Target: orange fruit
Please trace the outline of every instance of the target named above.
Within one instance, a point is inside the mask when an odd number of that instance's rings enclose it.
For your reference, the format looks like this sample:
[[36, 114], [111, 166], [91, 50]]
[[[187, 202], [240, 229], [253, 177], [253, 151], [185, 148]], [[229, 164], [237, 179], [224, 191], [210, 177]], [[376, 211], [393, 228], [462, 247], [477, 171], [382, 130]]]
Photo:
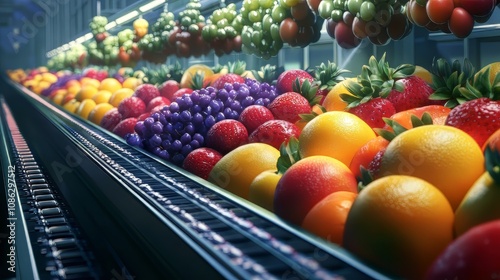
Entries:
[[306, 157], [316, 155], [323, 155], [335, 158], [339, 160], [348, 166], [352, 158], [359, 148], [371, 139], [376, 137], [372, 128], [361, 119], [355, 115], [347, 112], [339, 111], [330, 111], [317, 116], [306, 124], [299, 137], [299, 150], [302, 157]]
[[382, 157], [378, 176], [397, 175], [408, 175], [424, 179], [441, 190], [448, 199], [453, 209], [456, 209], [470, 187], [484, 173], [484, 156], [476, 141], [470, 136], [458, 128], [441, 125], [425, 125], [405, 131], [394, 138], [387, 147]]
[[317, 235], [330, 242], [342, 245], [344, 229], [347, 216], [353, 202], [357, 196], [357, 193], [342, 191], [337, 191], [327, 196], [317, 203], [306, 215], [302, 223], [302, 227], [312, 233]]
[[80, 116], [85, 119], [88, 119], [88, 117], [90, 113], [94, 108], [96, 105], [95, 101], [91, 99], [86, 99], [82, 101], [81, 102], [77, 110], [76, 109], [76, 114]]
[[81, 102], [75, 99], [71, 99], [71, 100], [65, 103], [64, 102], [63, 108], [70, 113], [76, 113], [76, 112], [79, 107]]
[[96, 103], [97, 104], [104, 103], [108, 103], [112, 94], [112, 93], [106, 90], [99, 90], [92, 98]]
[[484, 152], [487, 146], [490, 146], [490, 148], [495, 150], [500, 151], [500, 129], [499, 129], [496, 131], [491, 135], [488, 138], [483, 145], [482, 149], [483, 151]]
[[433, 81], [432, 78], [432, 74], [425, 68], [421, 66], [417, 65], [415, 65], [415, 70], [413, 74], [413, 75], [421, 78], [430, 85], [432, 85]]
[[273, 208], [274, 195], [277, 184], [282, 175], [277, 173], [276, 170], [267, 170], [257, 175], [251, 183], [249, 187], [249, 195], [248, 200], [272, 212], [273, 212], [274, 206]]
[[93, 86], [97, 88], [99, 88], [100, 84], [100, 82], [99, 80], [87, 77], [82, 77], [80, 80], [80, 82], [82, 86], [89, 85]]
[[389, 143], [390, 142], [381, 136], [377, 136], [369, 141], [359, 148], [357, 152], [354, 154], [352, 159], [349, 165], [349, 168], [356, 178], [361, 178], [361, 173], [360, 169], [362, 165], [365, 169], [369, 169], [371, 163], [374, 159], [376, 155], [383, 152]]
[[100, 125], [102, 119], [105, 114], [105, 113], [114, 108], [111, 104], [107, 103], [98, 103], [90, 112], [88, 116], [88, 120], [98, 125]]
[[357, 82], [357, 77], [351, 77], [353, 78], [348, 78], [343, 81], [336, 84], [325, 97], [321, 105], [328, 111], [343, 111], [347, 108], [347, 103], [340, 98], [340, 94], [346, 94], [353, 95], [346, 89], [346, 84], [349, 82]]
[[476, 77], [480, 74], [478, 73], [483, 73], [487, 71], [488, 67], [490, 70], [490, 76], [489, 76], [491, 84], [493, 84], [494, 81], [496, 76], [500, 71], [500, 62], [494, 62], [487, 65], [482, 68], [475, 74], [474, 78], [476, 79]]
[[274, 213], [283, 219], [297, 225], [301, 225], [305, 216], [317, 203], [330, 194], [337, 191], [348, 191], [357, 193], [357, 182], [354, 176], [347, 166], [340, 161], [331, 157], [318, 155], [304, 158], [291, 165], [282, 176], [277, 184], [274, 196]]
[[54, 103], [58, 105], [62, 105], [63, 100], [65, 95], [66, 95], [66, 92], [60, 92], [62, 93], [58, 93], [52, 98], [54, 99], [52, 99]]
[[86, 99], [91, 99], [97, 94], [99, 90], [95, 87], [91, 85], [84, 85], [76, 95], [75, 97], [78, 101], [82, 101]]
[[118, 106], [123, 99], [130, 97], [134, 94], [134, 91], [131, 89], [127, 88], [123, 88], [114, 92], [110, 97], [108, 102], [115, 107], [119, 107]]
[[122, 86], [124, 88], [128, 88], [134, 90], [135, 90], [135, 88], [141, 84], [142, 84], [142, 81], [139, 79], [134, 77], [131, 77], [127, 78], [123, 81]]
[[207, 84], [210, 80], [210, 75], [211, 77], [214, 73], [212, 69], [206, 65], [202, 64], [194, 64], [186, 69], [183, 74], [181, 78], [180, 85], [181, 88], [191, 88], [192, 81], [193, 77], [197, 74], [200, 74], [204, 76], [204, 80]]
[[[440, 125], [444, 125], [447, 117], [451, 109], [447, 107], [440, 105], [430, 105], [411, 109], [398, 112], [393, 115], [389, 118], [397, 122], [404, 127], [408, 129], [412, 128], [411, 116], [414, 115], [420, 119], [424, 113], [428, 113], [431, 117], [433, 121], [433, 124]], [[392, 128], [388, 125], [386, 125], [382, 128], [384, 129], [392, 131]]]
[[101, 90], [106, 90], [112, 93], [116, 91], [117, 90], [122, 88], [122, 85], [117, 79], [113, 78], [106, 78], [101, 81], [101, 82], [98, 89]]
[[343, 243], [343, 247], [370, 265], [396, 278], [413, 279], [422, 279], [426, 271], [435, 259], [453, 239], [453, 211], [446, 197], [436, 187], [424, 180], [415, 177], [403, 175], [392, 175], [375, 180], [361, 190], [351, 207], [346, 220]]
[[270, 145], [262, 143], [250, 143], [238, 147], [225, 155], [215, 164], [209, 175], [208, 181], [209, 181], [230, 192], [248, 200], [249, 194], [249, 189], [250, 185], [257, 175], [267, 170], [275, 169], [277, 161], [281, 153], [278, 150]]

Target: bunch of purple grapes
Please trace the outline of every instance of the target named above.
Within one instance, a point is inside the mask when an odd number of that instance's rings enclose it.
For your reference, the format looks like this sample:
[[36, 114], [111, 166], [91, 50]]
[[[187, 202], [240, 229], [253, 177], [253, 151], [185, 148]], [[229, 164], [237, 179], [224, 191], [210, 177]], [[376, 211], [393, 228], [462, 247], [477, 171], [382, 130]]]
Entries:
[[154, 113], [143, 121], [136, 122], [135, 133], [126, 135], [127, 144], [140, 147], [160, 157], [177, 165], [181, 166], [186, 156], [193, 150], [205, 146], [205, 138], [209, 129], [216, 123], [225, 119], [238, 119], [243, 109], [251, 105], [262, 105], [267, 106], [277, 95], [275, 86], [265, 83], [260, 83], [252, 79], [245, 79], [245, 83], [226, 83], [223, 89], [218, 90], [212, 87], [197, 90], [178, 98], [160, 111]]

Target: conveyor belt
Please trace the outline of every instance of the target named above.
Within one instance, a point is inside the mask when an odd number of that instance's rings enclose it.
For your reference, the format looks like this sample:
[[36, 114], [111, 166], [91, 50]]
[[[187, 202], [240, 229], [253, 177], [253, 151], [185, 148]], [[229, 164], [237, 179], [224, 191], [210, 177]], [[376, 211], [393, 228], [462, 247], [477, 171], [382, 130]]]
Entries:
[[[39, 165], [35, 155], [19, 130], [5, 101], [1, 97], [0, 102], [0, 116], [2, 124], [3, 154], [2, 166], [8, 169], [8, 181], [6, 185], [7, 198], [16, 198], [17, 203], [8, 202], [8, 220], [16, 232], [24, 232], [29, 234], [11, 235], [16, 238], [12, 243], [15, 249], [15, 256], [11, 259], [13, 264], [9, 264], [10, 272], [17, 270], [17, 275], [24, 279], [98, 279], [99, 275], [92, 252], [88, 247], [72, 214], [50, 177], [46, 173], [43, 166]], [[25, 251], [18, 249], [17, 245]], [[14, 255], [10, 249], [9, 254]], [[22, 246], [24, 241], [26, 246]], [[11, 276], [16, 276], [13, 272]]]
[[[256, 279], [388, 279], [355, 259], [342, 249], [321, 241], [283, 222], [267, 212], [170, 164], [128, 145], [121, 139], [91, 124], [69, 115], [50, 103], [26, 90], [21, 88], [40, 111], [45, 111], [47, 107], [50, 112], [43, 112], [74, 145], [109, 176], [130, 192], [139, 200], [171, 230], [220, 274], [221, 278]], [[175, 254], [175, 252], [155, 252], [161, 257], [165, 254]]]

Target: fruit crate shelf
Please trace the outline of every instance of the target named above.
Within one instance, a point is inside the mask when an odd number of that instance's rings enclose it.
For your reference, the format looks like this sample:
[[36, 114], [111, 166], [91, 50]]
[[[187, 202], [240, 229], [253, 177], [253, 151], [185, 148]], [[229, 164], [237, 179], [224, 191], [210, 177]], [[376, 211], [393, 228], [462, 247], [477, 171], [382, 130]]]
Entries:
[[[173, 277], [184, 279], [247, 279], [251, 278], [270, 279], [289, 277], [300, 279], [344, 277], [341, 279], [391, 279], [370, 268], [339, 247], [329, 244], [286, 223], [260, 208], [143, 151], [129, 146], [120, 138], [86, 121], [66, 113], [60, 108], [25, 88], [9, 82], [6, 99], [23, 134], [53, 178], [62, 178], [57, 185], [96, 252], [96, 258], [106, 264], [102, 270], [105, 276], [116, 277], [116, 272], [125, 271], [138, 279], [169, 279]], [[55, 170], [54, 165], [65, 163], [72, 164], [71, 168]]]

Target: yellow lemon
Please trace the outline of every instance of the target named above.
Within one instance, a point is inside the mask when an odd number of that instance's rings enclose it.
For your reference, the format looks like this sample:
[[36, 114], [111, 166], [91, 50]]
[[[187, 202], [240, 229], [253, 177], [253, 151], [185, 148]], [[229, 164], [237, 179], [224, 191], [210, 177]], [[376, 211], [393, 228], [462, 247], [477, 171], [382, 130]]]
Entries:
[[112, 94], [112, 93], [106, 90], [100, 90], [94, 95], [92, 99], [96, 102], [96, 104], [104, 103], [108, 103]]
[[86, 99], [82, 101], [81, 102], [76, 112], [76, 114], [80, 116], [85, 119], [88, 119], [88, 117], [90, 113], [97, 104], [96, 104], [94, 100], [90, 99]]
[[114, 108], [111, 104], [107, 103], [99, 103], [91, 110], [88, 116], [88, 120], [98, 125], [99, 125], [105, 113]]
[[116, 91], [117, 90], [122, 88], [122, 85], [117, 79], [113, 78], [104, 78], [106, 79], [102, 80], [100, 84], [98, 89], [101, 90], [106, 90], [112, 93]]

